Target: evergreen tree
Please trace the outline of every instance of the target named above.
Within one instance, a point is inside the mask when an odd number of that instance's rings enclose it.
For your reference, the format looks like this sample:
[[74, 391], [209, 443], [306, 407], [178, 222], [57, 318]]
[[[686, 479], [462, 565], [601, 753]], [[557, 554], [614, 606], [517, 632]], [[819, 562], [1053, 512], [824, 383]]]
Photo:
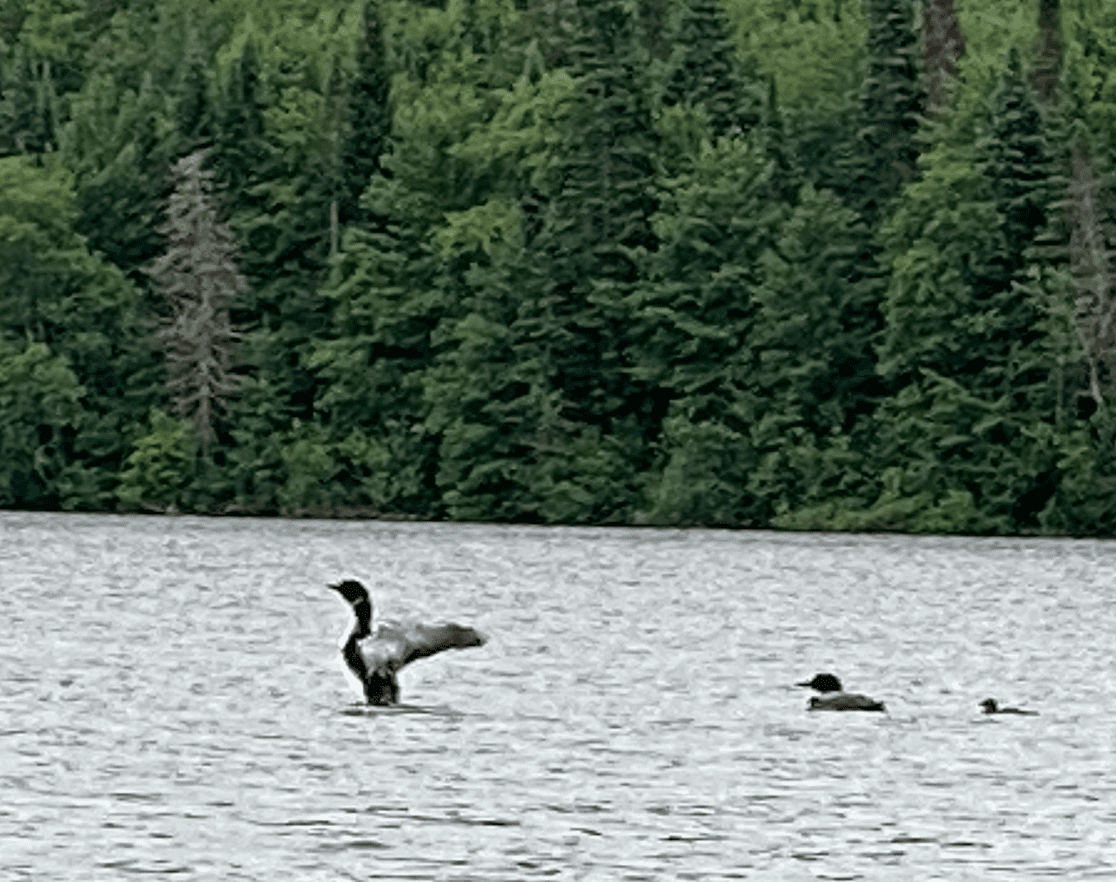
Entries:
[[[979, 296], [989, 296], [1006, 290], [1025, 265], [1027, 250], [1047, 220], [1047, 208], [1051, 195], [1048, 181], [1051, 169], [1044, 122], [1020, 63], [1018, 54], [1012, 49], [1000, 88], [993, 100], [992, 134], [986, 145], [985, 174], [991, 179], [996, 209], [1003, 220], [1004, 249]], [[1028, 324], [1024, 321], [1018, 325], [1021, 329]]]
[[1054, 97], [1062, 67], [1062, 39], [1060, 23], [1060, 0], [1039, 0], [1038, 20], [1039, 26], [1039, 33], [1035, 51], [1035, 60], [1031, 70], [1031, 82], [1038, 97], [1045, 102], [1051, 101]]
[[1051, 378], [1058, 344], [1049, 337], [1046, 310], [1027, 275], [1042, 272], [1030, 247], [1046, 219], [1049, 169], [1043, 124], [1014, 53], [993, 103], [992, 138], [978, 148], [977, 160], [940, 147], [926, 164], [924, 180], [909, 187], [885, 231], [893, 264], [885, 312], [887, 323], [882, 362], [897, 391], [881, 408], [876, 468], [884, 487], [864, 524], [942, 531], [1006, 532], [1035, 528], [1054, 491], [1058, 448], [1053, 429], [1057, 407]]
[[208, 92], [208, 77], [206, 53], [197, 30], [192, 27], [187, 34], [176, 85], [176, 123], [179, 136], [182, 142], [184, 151], [189, 151], [207, 143], [211, 137], [211, 113]]
[[756, 294], [758, 308], [751, 337], [757, 356], [751, 380], [758, 405], [750, 433], [758, 464], [747, 478], [750, 491], [765, 503], [768, 516], [776, 517], [829, 499], [852, 496], [861, 490], [866, 469], [863, 457], [875, 429], [871, 419], [886, 390], [877, 372], [876, 347], [881, 324], [879, 279], [863, 273], [867, 235], [864, 224], [829, 191], [818, 191], [808, 185], [803, 188], [798, 204], [780, 226], [774, 244], [761, 258], [762, 278]]
[[623, 365], [624, 332], [623, 298], [640, 279], [642, 255], [658, 245], [649, 221], [657, 202], [653, 191], [655, 138], [639, 74], [643, 67], [630, 16], [618, 0], [588, 0], [583, 5], [583, 30], [572, 51], [579, 87], [564, 139], [550, 164], [551, 183], [539, 233], [528, 246], [540, 271], [534, 280], [536, 316], [523, 321], [543, 323], [538, 328], [552, 343], [553, 380], [563, 396], [563, 411], [572, 421], [593, 423], [605, 428], [612, 416], [638, 405], [639, 393], [632, 387]]
[[263, 104], [260, 90], [257, 55], [254, 34], [249, 30], [239, 57], [232, 71], [210, 160], [215, 172], [215, 179], [231, 212], [247, 207], [255, 202], [248, 190], [250, 183], [257, 181], [266, 158], [266, 146], [263, 116]]
[[787, 208], [771, 200], [771, 165], [762, 151], [739, 138], [727, 138], [704, 146], [687, 172], [665, 183], [661, 208], [654, 219], [660, 248], [649, 259], [648, 277], [631, 296], [634, 376], [652, 389], [653, 414], [663, 421], [662, 437], [656, 438], [659, 456], [648, 493], [647, 519], [662, 523], [762, 524], [763, 506], [747, 491], [748, 473], [757, 464], [749, 435], [764, 392], [754, 382], [760, 347], [753, 335], [762, 255], [773, 243]]
[[205, 151], [195, 151], [175, 164], [176, 187], [168, 203], [167, 220], [162, 231], [168, 239], [168, 251], [151, 265], [149, 273], [169, 305], [169, 317], [158, 335], [166, 347], [169, 389], [178, 412], [192, 421], [197, 438], [205, 451], [214, 439], [217, 411], [223, 408], [237, 385], [230, 371], [234, 333], [229, 320], [229, 306], [248, 287], [236, 264], [238, 250], [231, 230], [219, 220], [212, 192], [212, 172], [204, 169]]
[[747, 131], [759, 121], [761, 101], [751, 91], [740, 71], [736, 58], [736, 48], [731, 36], [731, 26], [720, 0], [687, 0], [681, 10], [679, 21], [673, 37], [674, 50], [671, 57], [663, 100], [667, 106], [681, 104], [703, 108], [708, 118], [711, 133], [716, 137], [732, 131]]
[[111, 485], [125, 453], [124, 447], [133, 419], [142, 418], [145, 369], [135, 311], [136, 292], [119, 271], [90, 250], [74, 229], [76, 210], [71, 178], [56, 161], [39, 168], [21, 156], [0, 159], [0, 461], [0, 504], [27, 507], [102, 508], [111, 503]]
[[347, 224], [362, 219], [364, 214], [359, 205], [359, 201], [372, 175], [380, 171], [380, 156], [385, 150], [391, 124], [389, 100], [390, 84], [387, 73], [379, 6], [370, 0], [364, 6], [362, 38], [357, 53], [357, 72], [350, 85], [346, 106], [346, 123], [341, 155], [343, 181], [339, 209], [340, 223]]
[[916, 178], [919, 150], [917, 134], [925, 102], [918, 62], [911, 0], [868, 0], [869, 22], [867, 69], [860, 96], [860, 127], [850, 164], [849, 203], [873, 223], [880, 218], [903, 184]]
[[[616, 516], [633, 502], [631, 471], [639, 468], [644, 440], [656, 425], [655, 403], [645, 384], [634, 379], [627, 366], [631, 355], [626, 299], [641, 279], [644, 255], [658, 246], [649, 220], [657, 205], [654, 190], [656, 136], [652, 128], [641, 76], [644, 64], [631, 17], [619, 0], [587, 0], [581, 8], [583, 26], [571, 51], [578, 86], [563, 139], [550, 160], [550, 177], [538, 233], [527, 243], [528, 260], [534, 270], [513, 332], [520, 343], [519, 358], [533, 364], [557, 399], [553, 409], [540, 413], [538, 418], [557, 422], [532, 443], [538, 459], [531, 479], [540, 498], [556, 501], [544, 517], [555, 520], [600, 520]], [[582, 485], [582, 475], [589, 481], [602, 481], [612, 491], [605, 499]], [[609, 453], [612, 443], [628, 451], [626, 463]]]

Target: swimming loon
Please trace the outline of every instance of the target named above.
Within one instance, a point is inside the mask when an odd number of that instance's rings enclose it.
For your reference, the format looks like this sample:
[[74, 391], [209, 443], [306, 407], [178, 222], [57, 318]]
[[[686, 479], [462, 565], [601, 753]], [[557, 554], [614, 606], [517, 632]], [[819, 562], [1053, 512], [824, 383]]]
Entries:
[[1011, 707], [999, 708], [995, 699], [989, 698], [980, 703], [983, 709], [985, 714], [1005, 714], [1028, 715], [1039, 715], [1036, 711], [1023, 710]]
[[486, 638], [472, 628], [451, 623], [435, 625], [415, 624], [399, 625], [373, 622], [373, 606], [366, 588], [357, 580], [345, 580], [328, 588], [339, 593], [352, 607], [356, 621], [342, 646], [342, 656], [347, 666], [362, 684], [367, 703], [371, 705], [391, 705], [399, 702], [399, 687], [396, 675], [399, 670], [412, 661], [453, 648], [459, 649], [484, 645]]
[[809, 710], [858, 711], [886, 711], [884, 704], [862, 695], [843, 692], [840, 680], [832, 674], [817, 674], [812, 680], [796, 684], [798, 686], [811, 688], [821, 693], [823, 697], [814, 697], [810, 699]]

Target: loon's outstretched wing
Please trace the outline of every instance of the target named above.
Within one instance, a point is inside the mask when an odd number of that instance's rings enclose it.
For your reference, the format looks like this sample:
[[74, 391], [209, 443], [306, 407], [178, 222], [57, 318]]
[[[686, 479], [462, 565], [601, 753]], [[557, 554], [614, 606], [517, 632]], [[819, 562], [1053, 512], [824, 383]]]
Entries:
[[396, 671], [412, 661], [434, 655], [445, 650], [483, 646], [487, 639], [473, 628], [452, 623], [433, 625], [414, 623], [402, 625], [381, 623], [370, 637], [360, 642], [360, 651], [368, 670], [387, 670]]

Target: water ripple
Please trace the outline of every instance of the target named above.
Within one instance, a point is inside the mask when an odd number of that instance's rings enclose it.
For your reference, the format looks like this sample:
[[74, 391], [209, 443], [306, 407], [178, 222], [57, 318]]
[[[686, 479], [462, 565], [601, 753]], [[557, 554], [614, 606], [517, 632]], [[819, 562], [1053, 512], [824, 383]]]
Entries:
[[[7, 759], [0, 773], [0, 878], [98, 880], [148, 874], [219, 880], [322, 879], [827, 879], [1114, 878], [1116, 871], [1116, 787], [1109, 773], [1116, 737], [1107, 715], [1116, 689], [1111, 648], [1116, 546], [1106, 542], [255, 520], [223, 520], [0, 513], [0, 614], [10, 626], [0, 648], [0, 738]], [[336, 654], [348, 613], [324, 585], [346, 575], [365, 579], [387, 615], [468, 620], [493, 638], [483, 649], [419, 662], [401, 675], [406, 705], [385, 710], [356, 704]], [[795, 682], [825, 669], [888, 703], [888, 714], [810, 714]], [[976, 704], [988, 696], [1034, 708], [1039, 717], [985, 717]]]

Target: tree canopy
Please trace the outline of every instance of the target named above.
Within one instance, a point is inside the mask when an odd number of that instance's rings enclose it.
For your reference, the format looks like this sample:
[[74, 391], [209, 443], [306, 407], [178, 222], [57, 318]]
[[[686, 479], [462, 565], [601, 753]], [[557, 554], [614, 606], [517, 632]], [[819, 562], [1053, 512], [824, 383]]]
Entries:
[[1116, 526], [1116, 101], [1116, 0], [659, 0], [526, 0], [291, 0], [259, 7], [232, 0], [73, 2], [0, 0], [0, 506], [520, 521], [1111, 535]]

